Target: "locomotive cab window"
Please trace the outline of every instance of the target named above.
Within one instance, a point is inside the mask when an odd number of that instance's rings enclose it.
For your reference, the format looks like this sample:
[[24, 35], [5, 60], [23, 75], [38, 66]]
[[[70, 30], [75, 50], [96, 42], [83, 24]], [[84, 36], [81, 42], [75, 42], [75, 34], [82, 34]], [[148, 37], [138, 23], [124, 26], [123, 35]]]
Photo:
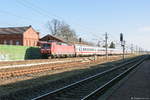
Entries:
[[51, 46], [51, 44], [42, 44], [42, 48], [50, 48]]

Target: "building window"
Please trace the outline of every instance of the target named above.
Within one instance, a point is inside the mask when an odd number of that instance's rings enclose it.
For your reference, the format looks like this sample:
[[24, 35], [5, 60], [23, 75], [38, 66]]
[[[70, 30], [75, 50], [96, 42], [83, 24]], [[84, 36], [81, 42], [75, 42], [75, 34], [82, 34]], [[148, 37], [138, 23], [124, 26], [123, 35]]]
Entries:
[[25, 46], [29, 45], [28, 44], [28, 40], [26, 40]]
[[16, 45], [20, 45], [20, 41], [16, 41]]
[[37, 44], [37, 41], [35, 41], [34, 46], [38, 45]]
[[10, 45], [13, 45], [13, 40], [10, 40]]
[[7, 41], [5, 39], [4, 42], [5, 46], [7, 43]]
[[30, 46], [30, 40], [28, 40], [28, 46]]
[[29, 40], [27, 40], [28, 42], [27, 41], [27, 46], [29, 46]]

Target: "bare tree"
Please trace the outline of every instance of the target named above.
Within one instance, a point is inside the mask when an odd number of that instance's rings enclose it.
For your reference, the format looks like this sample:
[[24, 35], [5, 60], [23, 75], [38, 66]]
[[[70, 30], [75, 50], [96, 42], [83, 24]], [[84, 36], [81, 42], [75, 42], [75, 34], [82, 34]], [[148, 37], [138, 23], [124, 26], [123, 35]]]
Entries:
[[72, 42], [77, 41], [77, 37], [76, 32], [72, 29], [70, 27], [70, 25], [69, 25], [64, 22], [60, 21], [56, 19], [54, 19], [50, 22], [48, 22], [48, 26], [50, 27], [48, 27], [52, 35], [56, 36], [65, 40], [68, 41]]
[[59, 31], [58, 37], [60, 37], [66, 40], [67, 41], [75, 41], [77, 38], [75, 31], [71, 29], [69, 25], [64, 23], [60, 26]]
[[62, 23], [58, 20], [56, 19], [52, 19], [54, 20], [48, 21], [48, 29], [50, 30], [51, 34], [55, 36], [57, 33], [58, 35], [58, 30], [61, 24]]

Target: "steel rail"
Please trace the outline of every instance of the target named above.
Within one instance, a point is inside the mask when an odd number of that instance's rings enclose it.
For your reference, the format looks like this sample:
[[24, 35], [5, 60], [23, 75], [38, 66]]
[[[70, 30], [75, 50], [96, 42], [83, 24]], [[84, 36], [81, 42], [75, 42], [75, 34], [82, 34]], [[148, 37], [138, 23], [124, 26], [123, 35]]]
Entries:
[[[73, 87], [78, 85], [79, 84], [92, 80], [105, 74], [109, 73], [118, 69], [122, 68], [122, 67], [135, 62], [139, 60], [142, 60], [140, 59], [144, 57], [139, 57], [132, 60], [133, 61], [125, 62], [125, 63], [118, 66], [119, 67], [112, 68], [108, 70], [101, 72], [97, 74], [84, 79], [71, 84], [63, 87], [55, 90], [51, 92], [49, 92], [45, 94], [32, 99], [33, 100], [42, 100], [42, 98], [44, 98], [48, 96], [49, 97], [54, 97], [52, 96], [63, 91], [66, 91], [68, 89], [73, 88]], [[82, 99], [84, 100], [84, 98], [88, 97], [89, 95], [85, 97]], [[93, 91], [92, 94], [94, 93]]]
[[145, 56], [144, 58], [137, 63], [135, 64], [131, 67], [126, 70], [112, 79], [97, 89], [88, 95], [81, 99], [82, 100], [96, 100], [98, 97], [98, 95], [102, 94], [109, 88], [114, 84], [115, 84], [115, 82], [121, 79], [123, 78], [121, 77], [124, 77], [127, 73], [131, 71], [143, 62], [146, 58]]

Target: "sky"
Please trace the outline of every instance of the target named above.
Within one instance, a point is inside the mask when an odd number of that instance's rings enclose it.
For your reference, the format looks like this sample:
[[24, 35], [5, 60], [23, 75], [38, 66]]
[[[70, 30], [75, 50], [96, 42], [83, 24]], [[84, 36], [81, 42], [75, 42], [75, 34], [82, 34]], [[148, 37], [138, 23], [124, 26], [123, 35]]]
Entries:
[[149, 14], [150, 8], [150, 0], [1, 0], [0, 7], [0, 27], [28, 26], [31, 25], [38, 31], [40, 32], [41, 36], [41, 37], [49, 33], [48, 27], [47, 26], [47, 22], [53, 19], [53, 18], [64, 21], [68, 24], [69, 24], [71, 28], [75, 30], [79, 38], [80, 37], [81, 37], [86, 40], [91, 41], [103, 41], [105, 32], [109, 33], [108, 34], [108, 39], [109, 41], [114, 40], [119, 40], [119, 36], [121, 32], [122, 33], [124, 34], [124, 39], [128, 45], [129, 45], [133, 44], [135, 48], [135, 46], [141, 47], [146, 50], [150, 50], [150, 12]]

